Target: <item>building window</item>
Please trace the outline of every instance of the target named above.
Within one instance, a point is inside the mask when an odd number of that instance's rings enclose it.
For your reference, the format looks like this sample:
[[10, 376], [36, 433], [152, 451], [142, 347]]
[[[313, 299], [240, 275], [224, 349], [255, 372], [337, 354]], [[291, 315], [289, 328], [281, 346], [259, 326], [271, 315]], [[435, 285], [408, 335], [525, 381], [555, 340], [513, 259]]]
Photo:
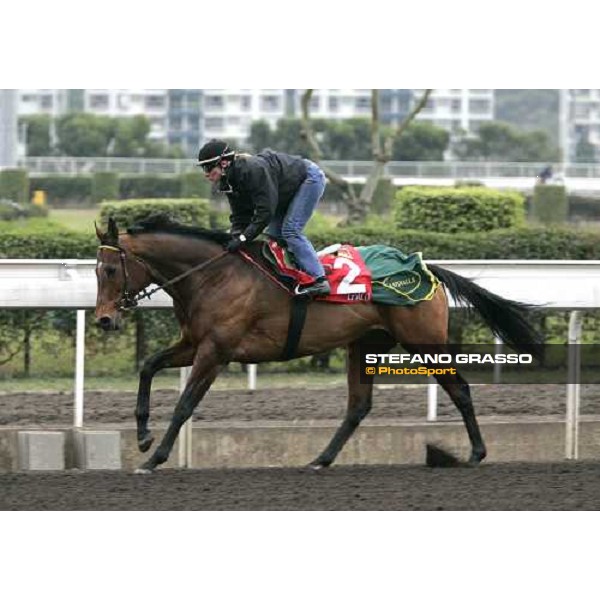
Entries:
[[462, 108], [462, 103], [460, 99], [453, 99], [451, 105], [451, 109], [453, 113], [457, 113], [461, 112]]
[[469, 100], [469, 112], [476, 114], [489, 113], [491, 110], [491, 104], [489, 100]]
[[181, 118], [172, 118], [170, 121], [170, 128], [175, 131], [181, 131], [182, 129], [182, 122]]
[[53, 97], [49, 95], [45, 95], [41, 96], [41, 108], [44, 109], [51, 109], [53, 106]]
[[98, 110], [107, 109], [109, 105], [109, 99], [108, 95], [95, 94], [90, 96], [90, 108]]
[[371, 102], [369, 97], [360, 97], [356, 99], [355, 106], [357, 111], [364, 112], [369, 110], [371, 106]]
[[248, 95], [245, 95], [240, 97], [240, 105], [242, 110], [246, 111], [250, 111], [252, 107], [252, 97]]
[[280, 98], [277, 96], [261, 96], [261, 106], [262, 110], [269, 112], [276, 111], [280, 109]]
[[207, 95], [205, 98], [205, 109], [211, 109], [215, 110], [224, 108], [224, 100], [223, 96], [211, 95]]
[[222, 130], [224, 126], [224, 119], [221, 117], [211, 117], [205, 119], [205, 129], [214, 131], [215, 130]]
[[329, 111], [332, 112], [337, 112], [339, 109], [339, 98], [337, 97], [331, 97], [328, 99], [328, 103]]
[[165, 100], [164, 96], [151, 95], [147, 96], [145, 106], [149, 109], [161, 109], [165, 107]]

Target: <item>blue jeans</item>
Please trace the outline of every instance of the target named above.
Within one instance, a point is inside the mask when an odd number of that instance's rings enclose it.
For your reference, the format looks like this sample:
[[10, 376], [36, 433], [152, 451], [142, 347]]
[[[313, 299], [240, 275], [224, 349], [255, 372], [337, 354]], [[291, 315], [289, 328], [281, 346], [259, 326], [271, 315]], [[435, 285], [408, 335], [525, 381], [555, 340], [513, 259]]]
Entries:
[[303, 271], [316, 278], [325, 276], [324, 270], [311, 243], [302, 232], [315, 209], [325, 190], [326, 182], [324, 173], [318, 166], [310, 161], [305, 160], [307, 167], [307, 175], [290, 204], [285, 215], [274, 218], [270, 223], [267, 230], [267, 234], [272, 237], [285, 239], [289, 249], [293, 254], [299, 266]]

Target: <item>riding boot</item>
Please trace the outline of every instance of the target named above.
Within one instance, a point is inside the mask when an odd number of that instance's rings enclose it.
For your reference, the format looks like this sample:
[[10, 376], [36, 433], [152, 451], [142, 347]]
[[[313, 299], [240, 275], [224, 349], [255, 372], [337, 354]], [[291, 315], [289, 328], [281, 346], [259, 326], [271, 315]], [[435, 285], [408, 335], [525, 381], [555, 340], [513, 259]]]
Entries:
[[316, 279], [313, 283], [306, 285], [300, 285], [296, 286], [295, 291], [295, 295], [307, 295], [312, 297], [319, 296], [326, 296], [330, 294], [331, 288], [327, 278], [323, 276]]

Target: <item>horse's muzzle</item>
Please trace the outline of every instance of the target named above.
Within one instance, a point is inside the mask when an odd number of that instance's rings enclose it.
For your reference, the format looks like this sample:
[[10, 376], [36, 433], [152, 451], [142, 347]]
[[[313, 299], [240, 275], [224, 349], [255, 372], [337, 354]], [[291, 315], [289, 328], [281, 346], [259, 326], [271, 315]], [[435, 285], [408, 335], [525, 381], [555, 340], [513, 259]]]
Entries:
[[112, 318], [109, 316], [103, 316], [96, 319], [96, 325], [100, 328], [105, 331], [115, 331], [120, 329], [119, 318]]

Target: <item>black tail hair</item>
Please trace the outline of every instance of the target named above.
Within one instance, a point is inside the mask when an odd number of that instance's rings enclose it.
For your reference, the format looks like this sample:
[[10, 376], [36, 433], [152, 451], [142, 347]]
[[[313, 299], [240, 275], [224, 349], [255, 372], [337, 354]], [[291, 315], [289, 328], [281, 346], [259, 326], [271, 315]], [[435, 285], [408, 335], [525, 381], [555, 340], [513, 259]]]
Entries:
[[529, 320], [538, 306], [506, 299], [483, 288], [472, 281], [437, 265], [427, 264], [428, 269], [445, 285], [447, 290], [458, 304], [473, 306], [493, 332], [497, 336], [516, 350], [533, 354], [539, 356], [544, 337], [530, 324]]

